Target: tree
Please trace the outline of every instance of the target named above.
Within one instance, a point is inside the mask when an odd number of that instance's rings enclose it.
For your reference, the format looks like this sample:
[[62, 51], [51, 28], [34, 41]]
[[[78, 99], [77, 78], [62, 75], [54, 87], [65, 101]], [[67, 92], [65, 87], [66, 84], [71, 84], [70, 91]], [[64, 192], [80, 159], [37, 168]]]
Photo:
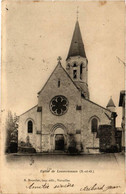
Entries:
[[6, 120], [6, 126], [5, 124], [6, 128], [6, 150], [4, 151], [9, 152], [11, 152], [11, 147], [10, 149], [12, 142], [17, 144], [18, 138], [18, 130], [17, 132], [18, 124], [18, 118], [16, 114], [13, 115], [11, 111], [8, 111], [8, 114]]

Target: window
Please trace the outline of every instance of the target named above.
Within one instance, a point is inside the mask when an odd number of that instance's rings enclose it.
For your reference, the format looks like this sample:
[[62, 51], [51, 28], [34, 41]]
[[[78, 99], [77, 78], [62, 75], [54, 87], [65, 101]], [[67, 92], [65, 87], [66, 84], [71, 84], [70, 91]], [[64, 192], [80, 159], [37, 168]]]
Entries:
[[37, 112], [42, 112], [42, 107], [37, 106], [39, 107], [37, 107]]
[[66, 113], [68, 108], [68, 101], [66, 97], [61, 95], [57, 95], [59, 96], [55, 96], [54, 99], [53, 97], [50, 103], [50, 109], [53, 114], [58, 116], [62, 115]]
[[58, 87], [60, 87], [60, 79], [58, 79]]
[[82, 81], [82, 63], [80, 66], [80, 78]]
[[75, 64], [74, 62], [73, 67], [77, 67], [76, 62]]
[[81, 130], [77, 129], [79, 130], [76, 130], [76, 134], [81, 134]]
[[30, 121], [28, 121], [28, 133], [33, 133], [33, 123], [30, 119]]
[[81, 110], [81, 106], [77, 105], [76, 108], [76, 110]]
[[73, 79], [77, 79], [77, 70], [73, 70]]
[[98, 122], [96, 118], [93, 118], [91, 122], [91, 131], [93, 132], [97, 132], [98, 126]]

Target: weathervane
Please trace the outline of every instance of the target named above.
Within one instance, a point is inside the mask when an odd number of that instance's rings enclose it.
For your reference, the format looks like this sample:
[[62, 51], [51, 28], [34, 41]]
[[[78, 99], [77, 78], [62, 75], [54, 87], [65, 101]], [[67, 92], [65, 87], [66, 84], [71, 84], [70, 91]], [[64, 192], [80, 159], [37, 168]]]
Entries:
[[77, 15], [77, 19], [78, 21], [78, 17], [79, 11], [78, 10], [79, 6], [77, 6], [77, 13], [76, 11]]
[[60, 55], [57, 59], [58, 60], [58, 64], [61, 64], [61, 61], [62, 59]]

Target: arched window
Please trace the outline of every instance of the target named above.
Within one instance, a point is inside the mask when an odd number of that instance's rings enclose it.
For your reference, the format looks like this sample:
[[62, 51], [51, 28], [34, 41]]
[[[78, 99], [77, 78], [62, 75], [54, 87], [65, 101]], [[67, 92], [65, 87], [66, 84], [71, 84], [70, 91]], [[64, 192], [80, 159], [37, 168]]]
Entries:
[[74, 62], [73, 67], [77, 67], [77, 64], [75, 63]]
[[77, 70], [73, 70], [73, 79], [77, 79]]
[[98, 120], [95, 118], [93, 118], [91, 122], [91, 131], [93, 132], [97, 132], [98, 126]]
[[80, 67], [80, 78], [82, 81], [82, 65], [84, 64], [81, 64]]
[[73, 67], [73, 79], [77, 79], [77, 66], [76, 62], [74, 62]]
[[28, 129], [28, 133], [33, 133], [33, 123], [30, 119], [30, 121], [28, 121], [28, 127], [27, 125]]

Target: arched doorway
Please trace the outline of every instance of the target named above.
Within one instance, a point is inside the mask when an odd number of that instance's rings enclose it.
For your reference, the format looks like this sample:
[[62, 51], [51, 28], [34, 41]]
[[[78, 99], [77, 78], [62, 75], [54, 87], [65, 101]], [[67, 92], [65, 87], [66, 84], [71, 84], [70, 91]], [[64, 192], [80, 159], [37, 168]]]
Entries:
[[64, 136], [62, 134], [59, 134], [55, 135], [55, 150], [64, 150]]
[[64, 150], [65, 141], [64, 138], [64, 130], [61, 128], [57, 128], [54, 133], [55, 141], [55, 150]]

